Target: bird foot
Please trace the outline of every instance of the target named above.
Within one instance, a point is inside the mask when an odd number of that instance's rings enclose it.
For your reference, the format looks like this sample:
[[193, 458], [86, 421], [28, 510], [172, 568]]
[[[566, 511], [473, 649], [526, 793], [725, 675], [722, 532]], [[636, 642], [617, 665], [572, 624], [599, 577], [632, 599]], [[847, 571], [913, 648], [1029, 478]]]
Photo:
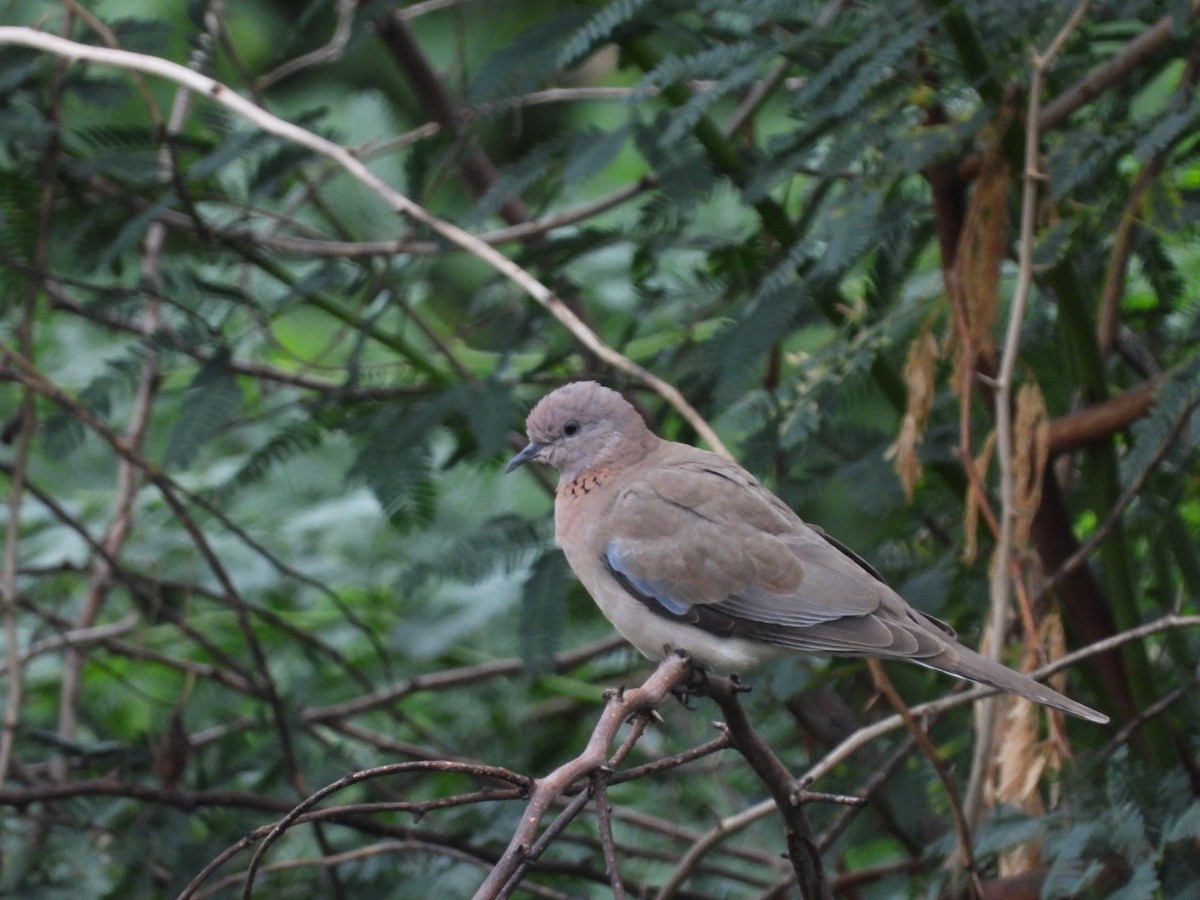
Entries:
[[754, 687], [741, 683], [740, 676], [736, 673], [729, 675], [730, 688], [736, 693], [748, 693], [752, 691]]
[[708, 677], [704, 669], [694, 663], [689, 667], [687, 678], [681, 683], [672, 689], [672, 693], [679, 702], [687, 709], [691, 709], [690, 700], [695, 697], [703, 695], [707, 692], [708, 684]]

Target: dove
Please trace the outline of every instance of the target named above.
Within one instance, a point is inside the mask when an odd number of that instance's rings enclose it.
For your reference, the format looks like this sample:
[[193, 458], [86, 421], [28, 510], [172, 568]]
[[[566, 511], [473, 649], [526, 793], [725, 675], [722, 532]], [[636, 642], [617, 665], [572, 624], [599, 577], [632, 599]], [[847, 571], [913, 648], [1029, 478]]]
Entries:
[[554, 511], [556, 541], [576, 576], [617, 631], [646, 657], [656, 660], [675, 650], [685, 652], [700, 666], [736, 675], [792, 652], [900, 659], [1006, 691], [1093, 722], [1108, 722], [1104, 715], [960, 644], [950, 626], [911, 607], [867, 562], [814, 525], [808, 524], [739, 464], [714, 453], [656, 436], [624, 396], [592, 380], [566, 384], [543, 397], [527, 416], [528, 444], [507, 463], [505, 474], [529, 462], [546, 463], [559, 471]]

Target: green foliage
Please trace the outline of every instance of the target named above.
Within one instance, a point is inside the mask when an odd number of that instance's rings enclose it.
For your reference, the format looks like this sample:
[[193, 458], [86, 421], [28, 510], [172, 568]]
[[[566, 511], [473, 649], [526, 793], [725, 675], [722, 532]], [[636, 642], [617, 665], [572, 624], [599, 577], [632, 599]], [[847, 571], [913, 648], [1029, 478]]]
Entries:
[[655, 5], [646, 0], [619, 0], [605, 6], [598, 12], [593, 14], [587, 21], [561, 41], [557, 49], [556, 69], [567, 70], [578, 64], [599, 48], [612, 42], [619, 29], [634, 20], [645, 7]]
[[1076, 821], [1061, 819], [1051, 826], [1049, 870], [1040, 895], [1048, 900], [1097, 894], [1129, 900], [1140, 897], [1186, 898], [1192, 894], [1200, 871], [1193, 849], [1200, 817], [1200, 805], [1177, 772], [1161, 781], [1149, 778], [1121, 752], [1102, 774], [1107, 803], [1081, 811]]
[[[1169, 448], [1175, 434], [1180, 431], [1189, 436], [1197, 432], [1195, 427], [1187, 428], [1195, 409], [1200, 403], [1200, 358], [1192, 358], [1170, 373], [1156, 391], [1154, 408], [1133, 427], [1134, 448], [1121, 464], [1128, 480], [1143, 474], [1154, 457], [1162, 455]], [[1195, 439], [1188, 439], [1182, 445], [1176, 458], [1189, 459], [1194, 449]]]
[[222, 352], [200, 367], [186, 390], [180, 410], [180, 415], [170, 436], [165, 455], [165, 466], [186, 468], [204, 445], [218, 435], [238, 413], [244, 398], [235, 376], [228, 368], [228, 356]]
[[[696, 442], [687, 420], [624, 370], [610, 366], [493, 267], [397, 213], [338, 167], [215, 102], [154, 77], [0, 44], [0, 466], [9, 494], [14, 588], [3, 612], [24, 661], [0, 660], [17, 723], [0, 827], [0, 895], [80, 898], [174, 896], [214, 858], [306, 794], [355, 770], [402, 760], [472, 760], [540, 778], [587, 744], [605, 688], [638, 683], [645, 670], [631, 650], [565, 664], [560, 654], [612, 634], [553, 547], [550, 485], [527, 469], [502, 478], [499, 464], [521, 444], [521, 417], [545, 391], [573, 377], [596, 377], [627, 392], [664, 436]], [[954, 272], [972, 316], [986, 286], [999, 291], [991, 341], [1002, 342], [1015, 284], [1031, 47], [1045, 48], [1069, 12], [1050, 0], [853, 5], [800, 0], [576, 0], [527, 4], [253, 3], [92, 4], [104, 27], [46, 4], [7, 3], [4, 22], [159, 56], [210, 74], [284, 119], [349, 147], [377, 176], [452, 225], [496, 238], [495, 249], [545, 284], [612, 348], [679, 388], [744, 463], [802, 515], [859, 551], [912, 601], [976, 642], [986, 615], [993, 536], [979, 523], [977, 561], [964, 563], [965, 456], [979, 457], [994, 426], [991, 355], [964, 393], [956, 382], [963, 310], [950, 303], [949, 255], [985, 243], [966, 229], [983, 159], [1000, 152], [1014, 176], [990, 222], [1005, 222], [989, 270]], [[1174, 610], [1194, 615], [1200, 582], [1198, 445], [1200, 221], [1191, 3], [1093, 4], [1047, 72], [1046, 104], [1085, 84], [1078, 106], [1041, 130], [1033, 280], [1017, 353], [1017, 382], [1039, 385], [1053, 424], [1154, 383], [1154, 402], [1053, 460], [1062, 506], [1018, 557], [1029, 574], [1110, 521], [1098, 553], [1057, 590], [1071, 647]], [[1042, 896], [1186, 897], [1194, 885], [1200, 807], [1182, 773], [1197, 769], [1196, 629], [1133, 641], [1121, 660], [1129, 699], [1113, 695], [1112, 661], [1071, 667], [1068, 692], [1128, 722], [1165, 697], [1165, 707], [1130, 733], [1067, 725], [1071, 758], [1044, 782], [1045, 816], [1006, 809], [977, 831], [985, 881], [1003, 852], [1034, 840], [1048, 866]], [[445, 770], [363, 781], [325, 802], [428, 801], [423, 817], [371, 808], [349, 822], [295, 825], [268, 854], [255, 896], [468, 896], [513, 832], [517, 803], [481, 802], [436, 809], [449, 795], [497, 785]], [[611, 785], [620, 869], [630, 896], [654, 896], [715, 817], [741, 814], [764, 790], [729, 751], [672, 771]], [[827, 871], [874, 879], [849, 890], [873, 898], [935, 891], [953, 844], [948, 801], [922, 761], [909, 754], [826, 851]], [[860, 663], [812, 658], [748, 675], [750, 719], [797, 775], [884, 710]], [[695, 897], [768, 895], [781, 877], [779, 823], [771, 818], [711, 849], [680, 890]], [[595, 821], [576, 820], [527, 877], [566, 896], [609, 893]], [[904, 368], [913, 337], [927, 331], [939, 342], [916, 457], [925, 468], [909, 503], [889, 457], [918, 379]], [[665, 708], [618, 771], [709, 741], [712, 709]], [[889, 732], [833, 768], [815, 789], [858, 793], [905, 741]], [[947, 770], [966, 778], [976, 734], [964, 710], [928, 723]], [[1167, 14], [1171, 32], [1109, 84], [1089, 80]], [[948, 692], [947, 680], [914, 666], [890, 673], [913, 703]], [[401, 11], [419, 56], [380, 42], [381, 18]], [[160, 466], [187, 521], [142, 474], [131, 482], [123, 458]], [[163, 757], [172, 722], [182, 722], [191, 748], [175, 777]], [[1113, 345], [1097, 338], [1104, 284], [1117, 272]], [[990, 510], [998, 509], [995, 461], [978, 467]], [[307, 66], [272, 82], [263, 75], [310, 52]], [[96, 422], [137, 453], [122, 455], [92, 432]], [[819, 831], [843, 813], [809, 806]], [[1117, 509], [1123, 487], [1137, 481], [1137, 501]], [[238, 878], [241, 853], [212, 876]], [[345, 850], [337, 867], [304, 864]]]

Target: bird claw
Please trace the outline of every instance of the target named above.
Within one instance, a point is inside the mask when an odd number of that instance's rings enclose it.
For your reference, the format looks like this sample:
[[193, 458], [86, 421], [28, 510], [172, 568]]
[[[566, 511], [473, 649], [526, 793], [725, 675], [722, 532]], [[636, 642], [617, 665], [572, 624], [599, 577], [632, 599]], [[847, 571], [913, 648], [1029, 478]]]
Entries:
[[708, 685], [708, 675], [701, 667], [693, 663], [689, 668], [687, 677], [683, 682], [672, 689], [672, 693], [686, 709], [692, 709], [690, 702], [691, 698], [704, 695], [707, 691]]

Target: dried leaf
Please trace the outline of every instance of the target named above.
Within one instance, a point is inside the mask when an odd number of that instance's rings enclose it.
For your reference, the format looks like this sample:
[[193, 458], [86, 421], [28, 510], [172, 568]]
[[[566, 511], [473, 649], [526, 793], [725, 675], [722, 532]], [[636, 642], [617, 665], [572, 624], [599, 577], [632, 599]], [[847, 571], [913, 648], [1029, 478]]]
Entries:
[[907, 391], [907, 403], [899, 435], [886, 454], [888, 458], [894, 458], [894, 466], [908, 500], [912, 500], [915, 487], [920, 479], [922, 472], [918, 449], [923, 439], [925, 429], [935, 396], [936, 365], [939, 354], [937, 342], [928, 328], [924, 328], [911, 343], [903, 371], [903, 375]]
[[971, 383], [971, 374], [977, 360], [990, 361], [996, 356], [992, 332], [999, 306], [999, 288], [1001, 267], [1005, 259], [1009, 226], [1007, 196], [1012, 176], [996, 139], [985, 150], [981, 167], [966, 214], [950, 278], [965, 324], [965, 342], [958, 341], [953, 383], [958, 391]]
[[[1048, 710], [1023, 698], [1005, 696], [1006, 711], [999, 719], [996, 742], [997, 750], [993, 772], [995, 780], [988, 797], [992, 803], [1013, 806], [1035, 816], [1045, 815], [1046, 805], [1038, 787], [1045, 773], [1060, 771], [1066, 756], [1066, 748], [1054, 740], [1039, 739], [1039, 726], [1043, 711], [1051, 717], [1061, 717], [1061, 713]], [[1048, 612], [1039, 623], [1039, 645], [1027, 645], [1018, 668], [1023, 672], [1031, 671], [1042, 663], [1042, 647], [1053, 660], [1065, 654], [1065, 639], [1061, 618], [1056, 612]], [[1008, 852], [999, 859], [1001, 876], [1021, 874], [1041, 865], [1040, 848], [1027, 843]]]
[[1019, 550], [1027, 545], [1033, 520], [1040, 503], [1044, 475], [1049, 457], [1049, 418], [1043, 395], [1035, 383], [1025, 383], [1018, 392], [1013, 430], [1014, 519], [1013, 548]]
[[[968, 489], [964, 514], [964, 546], [962, 557], [965, 564], [970, 565], [975, 561], [978, 550], [978, 520], [981, 507], [984, 499], [972, 484]], [[989, 435], [979, 453], [974, 460], [974, 468], [982, 483], [983, 477], [987, 472], [996, 443], [996, 435], [993, 430]]]

